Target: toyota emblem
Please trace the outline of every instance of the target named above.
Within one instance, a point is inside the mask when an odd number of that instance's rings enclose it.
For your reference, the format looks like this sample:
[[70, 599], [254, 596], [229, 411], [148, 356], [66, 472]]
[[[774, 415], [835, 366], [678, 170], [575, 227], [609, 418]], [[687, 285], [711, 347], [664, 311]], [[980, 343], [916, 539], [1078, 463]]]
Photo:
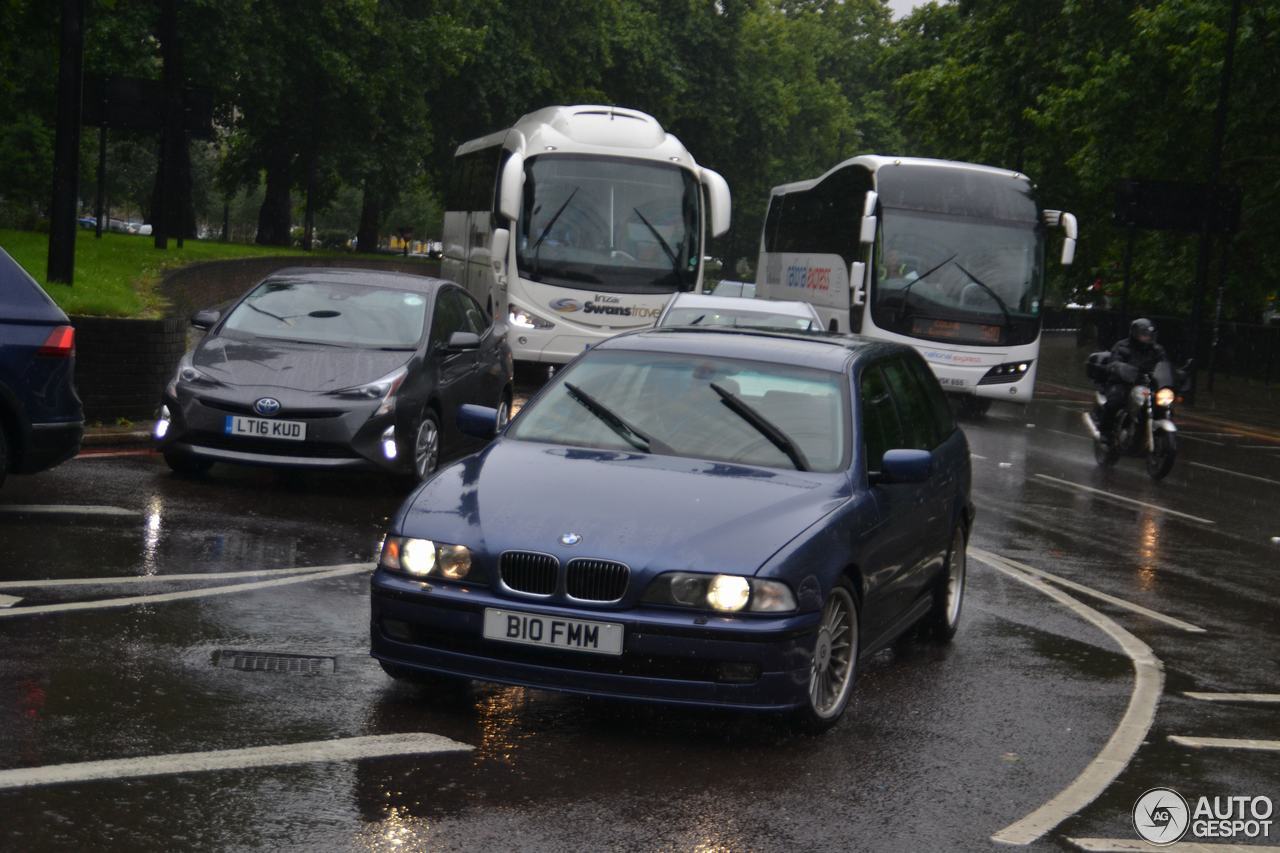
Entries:
[[260, 415], [269, 417], [278, 414], [282, 408], [281, 404], [277, 399], [268, 397], [257, 399], [253, 406], [255, 412]]

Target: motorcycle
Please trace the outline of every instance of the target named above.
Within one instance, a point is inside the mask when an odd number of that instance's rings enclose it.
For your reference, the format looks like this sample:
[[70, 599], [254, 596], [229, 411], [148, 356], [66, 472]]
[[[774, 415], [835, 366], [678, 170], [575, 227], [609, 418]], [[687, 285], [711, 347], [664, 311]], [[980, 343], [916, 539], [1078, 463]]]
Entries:
[[[1177, 372], [1167, 360], [1157, 365], [1151, 374], [1143, 374], [1133, 364], [1110, 364], [1110, 352], [1099, 352], [1090, 356], [1087, 366], [1088, 375], [1101, 387], [1108, 382], [1121, 382], [1131, 386], [1125, 405], [1116, 414], [1108, 436], [1104, 436], [1091, 412], [1084, 413], [1084, 420], [1093, 438], [1095, 459], [1101, 467], [1113, 467], [1122, 455], [1145, 457], [1147, 474], [1154, 480], [1160, 480], [1169, 473], [1177, 456], [1176, 427], [1173, 421], [1173, 407], [1180, 389], [1184, 384], [1190, 362]], [[1099, 412], [1107, 400], [1099, 390], [1096, 394]]]

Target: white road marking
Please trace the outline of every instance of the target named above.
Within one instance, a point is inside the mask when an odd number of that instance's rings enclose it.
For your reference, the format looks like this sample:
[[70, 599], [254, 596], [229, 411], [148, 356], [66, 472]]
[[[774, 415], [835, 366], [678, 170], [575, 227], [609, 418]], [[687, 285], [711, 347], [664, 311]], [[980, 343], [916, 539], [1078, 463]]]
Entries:
[[140, 516], [141, 512], [113, 506], [81, 505], [30, 505], [8, 504], [0, 506], [0, 513], [9, 514], [40, 515], [92, 515], [115, 516]]
[[1195, 737], [1171, 735], [1168, 740], [1179, 745], [1197, 749], [1202, 748], [1217, 748], [1268, 751], [1280, 751], [1280, 740], [1237, 739], [1225, 738]]
[[1185, 440], [1207, 444], [1220, 447], [1225, 447], [1224, 443], [1179, 432], [1178, 434], [1180, 438]]
[[1280, 703], [1280, 694], [1252, 693], [1227, 693], [1205, 692], [1185, 692], [1184, 695], [1190, 698], [1205, 701], [1258, 703]]
[[977, 454], [971, 452], [970, 454], [971, 458], [982, 460], [987, 460], [988, 457]]
[[1134, 671], [1134, 685], [1126, 711], [1105, 746], [1067, 788], [1031, 813], [993, 835], [992, 841], [1014, 845], [1027, 845], [1037, 840], [1093, 801], [1124, 771], [1150, 730], [1164, 683], [1163, 665], [1148, 646], [1109, 617], [1040, 579], [998, 561], [989, 561], [976, 554], [980, 561], [1055, 600], [1111, 638], [1131, 660]]
[[357, 760], [381, 757], [469, 751], [474, 747], [429, 732], [400, 734], [371, 736], [238, 749], [185, 753], [0, 770], [0, 790], [59, 784], [123, 779], [183, 773]]
[[1272, 444], [1268, 445], [1237, 445], [1237, 449], [1263, 450], [1280, 451], [1280, 444]]
[[23, 599], [17, 596], [12, 596], [0, 594], [0, 608], [6, 608], [11, 607]]
[[1098, 599], [1176, 628], [1189, 633], [1205, 633], [1205, 629], [1198, 626], [1081, 584], [1012, 559], [978, 549], [971, 546], [968, 551], [989, 564], [992, 560], [997, 560], [1011, 567], [1072, 590]]
[[1059, 435], [1075, 439], [1092, 442], [1093, 440], [1091, 436], [1050, 428], [1046, 428], [1046, 431]]
[[1217, 525], [1214, 521], [1123, 496], [1117, 495], [1113, 493], [1043, 474], [1038, 473], [1034, 476], [1041, 480], [1056, 484], [1060, 486], [1096, 494], [1118, 502], [1137, 506], [1193, 521], [1204, 525]]
[[1280, 486], [1280, 481], [1251, 474], [1248, 474], [1218, 467], [1194, 461], [1187, 463], [1192, 466], [1223, 473], [1273, 485]]
[[1077, 838], [1066, 838], [1069, 843], [1088, 853], [1149, 853], [1149, 851], [1166, 849], [1178, 853], [1280, 853], [1280, 846], [1226, 843], [1179, 842], [1163, 847], [1157, 847], [1139, 839]]
[[290, 575], [317, 572], [346, 567], [354, 563], [329, 566], [296, 567], [277, 569], [265, 569], [210, 573], [166, 574], [85, 578], [70, 578], [0, 581], [0, 589], [16, 589], [49, 588], [80, 586], [95, 586], [163, 582], [192, 581], [212, 581], [268, 575]]
[[352, 564], [341, 567], [332, 567], [327, 570], [278, 579], [161, 594], [155, 594], [80, 602], [30, 606], [0, 611], [0, 619], [57, 612], [105, 609], [184, 600], [263, 589], [304, 582], [327, 579], [371, 571], [374, 564]]
[[1234, 438], [1238, 438], [1242, 437], [1239, 433], [1231, 432], [1181, 431], [1180, 434], [1186, 436], [1208, 437], [1215, 438], [1221, 437]]

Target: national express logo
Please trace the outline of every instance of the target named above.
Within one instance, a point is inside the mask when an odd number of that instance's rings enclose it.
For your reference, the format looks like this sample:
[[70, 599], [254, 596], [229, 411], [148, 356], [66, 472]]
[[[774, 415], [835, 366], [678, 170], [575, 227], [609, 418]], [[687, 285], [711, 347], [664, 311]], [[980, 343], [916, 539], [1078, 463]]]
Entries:
[[787, 267], [786, 286], [792, 288], [826, 292], [830, 290], [831, 268], [810, 267], [803, 265], [792, 265]]
[[628, 305], [622, 305], [619, 297], [602, 294], [594, 294], [591, 300], [583, 303], [571, 298], [560, 298], [548, 303], [551, 309], [562, 314], [572, 314], [580, 311], [584, 314], [644, 318], [657, 318], [663, 308]]

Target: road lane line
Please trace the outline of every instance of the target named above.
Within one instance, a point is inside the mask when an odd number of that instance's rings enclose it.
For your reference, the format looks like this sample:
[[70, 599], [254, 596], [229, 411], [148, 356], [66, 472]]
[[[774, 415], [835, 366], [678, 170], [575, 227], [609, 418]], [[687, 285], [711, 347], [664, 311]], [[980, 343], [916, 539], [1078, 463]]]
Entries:
[[474, 747], [431, 733], [405, 733], [400, 734], [357, 737], [238, 749], [184, 753], [0, 770], [0, 790], [59, 784], [124, 779], [173, 774], [359, 760], [383, 757], [469, 751]]
[[374, 564], [353, 564], [324, 571], [265, 581], [161, 594], [154, 594], [80, 602], [29, 606], [0, 611], [0, 619], [49, 613], [116, 608], [191, 599], [270, 588], [298, 583], [339, 577], [372, 571]]
[[89, 578], [67, 578], [0, 581], [0, 589], [54, 588], [80, 586], [102, 586], [126, 584], [207, 580], [212, 581], [268, 575], [289, 575], [318, 572], [347, 567], [355, 564], [233, 571], [229, 572], [141, 575], [133, 576], [113, 576]]
[[1237, 449], [1263, 450], [1280, 451], [1280, 444], [1272, 444], [1268, 445], [1237, 445]]
[[9, 608], [21, 601], [22, 597], [6, 595], [0, 594], [0, 608]]
[[1218, 447], [1226, 447], [1225, 443], [1204, 438], [1178, 433], [1179, 438], [1183, 440], [1207, 444]]
[[1178, 853], [1280, 853], [1280, 846], [1226, 843], [1209, 843], [1180, 841], [1164, 847], [1158, 847], [1139, 839], [1073, 838], [1067, 837], [1066, 841], [1086, 853], [1149, 853], [1149, 851], [1166, 849]]
[[1169, 740], [1174, 743], [1191, 748], [1213, 748], [1236, 749], [1264, 751], [1280, 751], [1280, 740], [1237, 739], [1227, 738], [1197, 737], [1170, 735]]
[[970, 454], [971, 458], [982, 460], [987, 460], [988, 457], [971, 452]]
[[1045, 431], [1071, 438], [1092, 442], [1093, 440], [1091, 436], [1050, 428], [1045, 428]]
[[1223, 473], [1273, 485], [1280, 486], [1280, 481], [1264, 477], [1235, 471], [1194, 461], [1191, 461], [1187, 463], [1192, 466]]
[[1205, 633], [1206, 630], [1198, 626], [1078, 583], [1009, 558], [970, 546], [969, 552], [989, 563], [993, 559], [998, 560], [1011, 567], [1023, 571], [1050, 582], [1123, 608], [1189, 633]]
[[1205, 701], [1232, 702], [1261, 703], [1280, 703], [1280, 694], [1252, 693], [1227, 693], [1205, 692], [1185, 692], [1184, 695], [1190, 698]]
[[9, 504], [0, 506], [0, 513], [9, 514], [38, 515], [85, 515], [126, 516], [130, 517], [141, 516], [141, 512], [113, 506], [79, 505], [31, 505]]
[[1224, 437], [1229, 438], [1241, 438], [1240, 434], [1233, 432], [1217, 432], [1195, 431], [1180, 431], [1180, 435], [1189, 436], [1216, 438]]
[[1113, 493], [1043, 474], [1037, 473], [1035, 477], [1041, 480], [1056, 484], [1060, 486], [1096, 494], [1123, 503], [1137, 506], [1193, 521], [1204, 525], [1217, 525], [1214, 521], [1123, 496], [1117, 495]]
[[1053, 599], [1106, 634], [1131, 660], [1134, 672], [1134, 685], [1127, 708], [1109, 740], [1095, 757], [1065, 789], [1025, 817], [994, 834], [992, 841], [1013, 845], [1027, 845], [1037, 840], [1092, 802], [1125, 770], [1150, 730], [1160, 698], [1164, 681], [1163, 665], [1148, 646], [1109, 617], [1042, 580], [998, 561], [989, 561], [976, 554], [979, 561]]

